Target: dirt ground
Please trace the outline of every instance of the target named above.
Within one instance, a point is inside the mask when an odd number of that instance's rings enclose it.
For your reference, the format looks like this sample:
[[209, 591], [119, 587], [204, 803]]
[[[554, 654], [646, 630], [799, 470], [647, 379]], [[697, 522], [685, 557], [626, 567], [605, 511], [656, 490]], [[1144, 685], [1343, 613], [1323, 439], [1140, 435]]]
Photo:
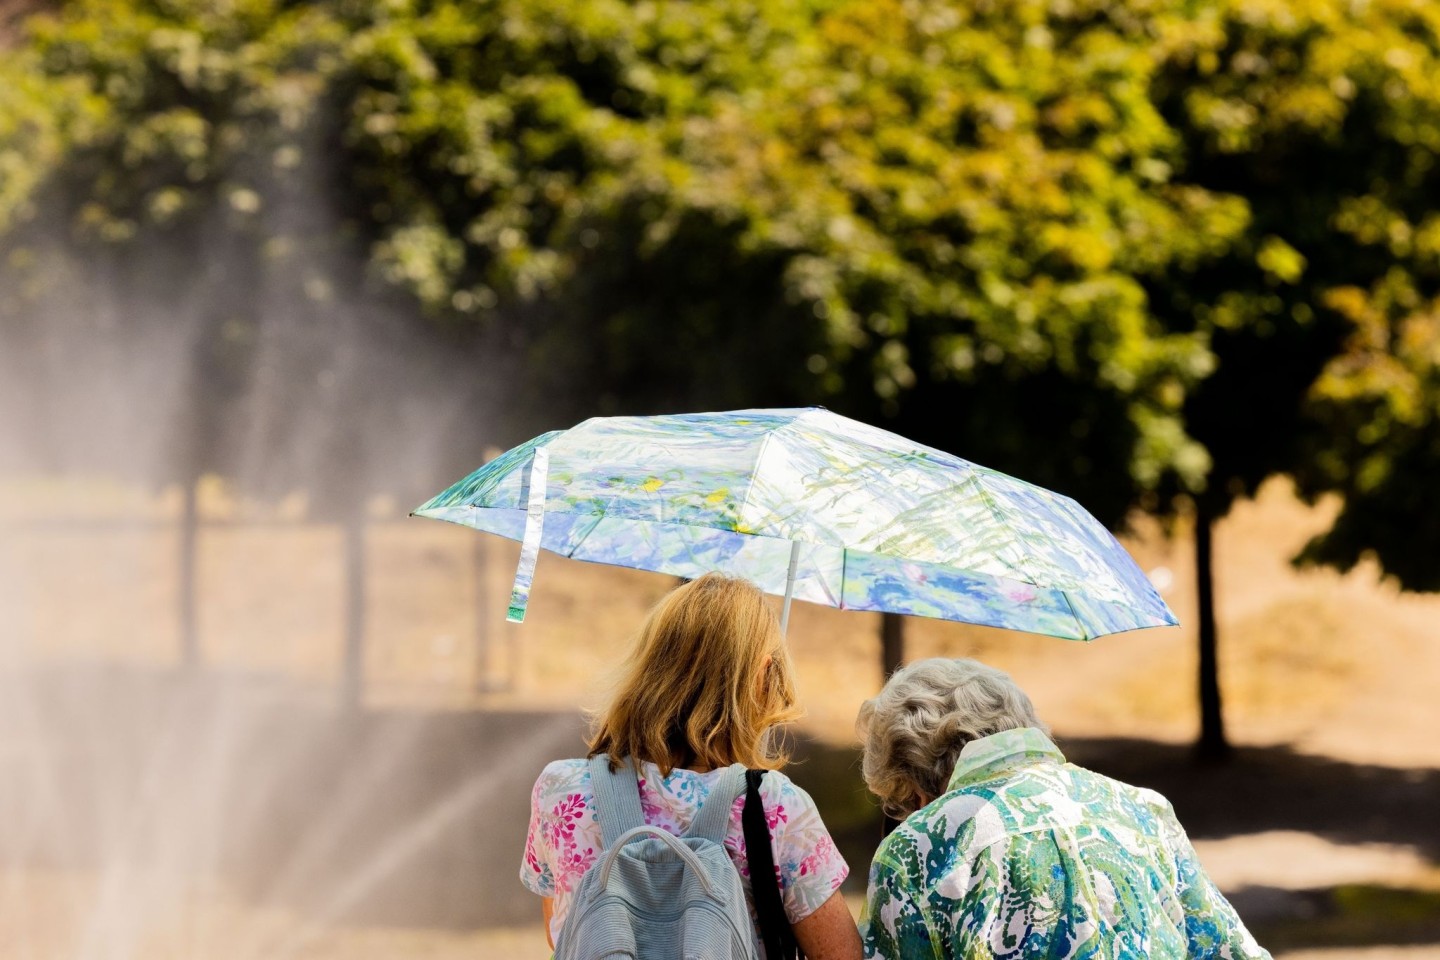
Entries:
[[[542, 557], [526, 624], [501, 624], [515, 547], [441, 524], [401, 519], [398, 506], [377, 502], [367, 538], [365, 711], [373, 726], [342, 750], [328, 729], [343, 651], [344, 576], [337, 529], [307, 522], [304, 503], [239, 504], [213, 483], [205, 489], [197, 578], [200, 647], [210, 676], [245, 679], [308, 705], [295, 723], [296, 761], [266, 789], [289, 804], [281, 819], [301, 846], [337, 786], [386, 782], [375, 770], [407, 769], [434, 789], [406, 800], [382, 785], [383, 816], [352, 800], [356, 826], [333, 845], [391, 850], [389, 862], [339, 857], [315, 882], [349, 889], [347, 875], [405, 877], [387, 888], [429, 891], [411, 903], [401, 892], [375, 910], [318, 911], [305, 897], [260, 897], [232, 871], [199, 888], [147, 881], [103, 852], [113, 810], [69, 801], [34, 831], [76, 834], [75, 822], [97, 823], [94, 843], [51, 854], [20, 827], [0, 835], [0, 939], [6, 955], [38, 960], [77, 957], [536, 958], [548, 955], [528, 899], [512, 897], [513, 872], [456, 852], [481, 833], [519, 830], [492, 797], [438, 772], [504, 745], [485, 718], [562, 717], [542, 745], [528, 745], [509, 776], [522, 787], [548, 756], [574, 751], [582, 708], [597, 705], [643, 611], [669, 587], [666, 578]], [[1216, 537], [1221, 666], [1229, 734], [1240, 750], [1229, 765], [1197, 767], [1187, 749], [1196, 729], [1194, 633], [1190, 627], [1143, 631], [1080, 644], [931, 621], [907, 621], [908, 656], [975, 656], [1009, 671], [1028, 690], [1072, 760], [1163, 791], [1175, 804], [1207, 867], [1266, 946], [1285, 957], [1440, 958], [1440, 598], [1400, 595], [1365, 567], [1347, 574], [1292, 570], [1287, 559], [1327, 521], [1327, 507], [1303, 507], [1277, 482], [1222, 522]], [[133, 689], [115, 715], [146, 714], [152, 675], [173, 673], [179, 649], [174, 519], [179, 496], [88, 488], [78, 507], [73, 490], [51, 483], [1, 491], [0, 637], [10, 670], [44, 669], [71, 679], [27, 684], [72, 692], [30, 698], [68, 710], [84, 698], [73, 676], [105, 669], [104, 690]], [[792, 648], [809, 714], [799, 731], [814, 756], [791, 771], [845, 820], [855, 816], [852, 865], [861, 877], [870, 811], [854, 795], [852, 717], [879, 684], [877, 617], [798, 605], [792, 619]], [[1189, 533], [1143, 525], [1126, 542], [1185, 624], [1195, 622]], [[110, 724], [75, 721], [75, 741], [55, 732], [47, 742], [0, 709], [0, 763], [46, 767], [45, 749], [123, 755]], [[204, 744], [274, 744], [271, 701], [214, 723]], [[92, 796], [123, 795], [130, 817], [142, 808], [122, 762], [109, 780], [81, 762], [62, 772]], [[123, 923], [125, 885], [138, 883], [151, 904], [179, 904], [166, 921]], [[416, 858], [385, 839], [437, 810], [448, 816]], [[140, 767], [158, 755], [137, 719], [132, 739]], [[226, 784], [246, 783], [250, 754], [236, 746]], [[165, 808], [181, 820], [212, 798], [204, 791]], [[265, 819], [246, 838], [278, 835]], [[42, 518], [64, 515], [71, 525], [51, 530]], [[504, 904], [489, 912], [469, 904], [478, 898]], [[176, 782], [189, 782], [192, 767], [176, 765]], [[494, 863], [511, 859], [503, 836]], [[327, 757], [351, 757], [323, 774]], [[282, 868], [290, 853], [272, 838]], [[192, 831], [216, 830], [212, 816]]]

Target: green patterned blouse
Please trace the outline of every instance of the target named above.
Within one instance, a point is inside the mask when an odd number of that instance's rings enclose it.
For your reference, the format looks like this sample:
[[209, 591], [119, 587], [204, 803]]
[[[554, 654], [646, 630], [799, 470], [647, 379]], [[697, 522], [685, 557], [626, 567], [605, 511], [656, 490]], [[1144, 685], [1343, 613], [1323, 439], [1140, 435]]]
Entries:
[[1168, 801], [1155, 792], [1124, 784], [1070, 764], [1041, 731], [1027, 727], [972, 741], [963, 750], [945, 795], [913, 814], [882, 842], [871, 869], [864, 932], [867, 956], [887, 960], [985, 960], [1005, 958], [1231, 958], [1268, 958], [1203, 870]]

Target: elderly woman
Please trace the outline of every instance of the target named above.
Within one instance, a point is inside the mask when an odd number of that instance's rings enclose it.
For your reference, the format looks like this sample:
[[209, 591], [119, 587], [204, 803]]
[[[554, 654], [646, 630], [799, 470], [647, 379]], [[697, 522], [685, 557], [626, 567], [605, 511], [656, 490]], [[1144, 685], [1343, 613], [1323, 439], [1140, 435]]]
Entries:
[[905, 819], [882, 843], [872, 864], [863, 932], [866, 956], [892, 960], [1063, 957], [1128, 958], [1268, 958], [1206, 875], [1168, 802], [1156, 792], [1127, 785], [1067, 763], [1048, 737], [1027, 696], [1002, 672], [971, 660], [928, 659], [898, 670], [879, 695], [863, 704], [858, 721], [864, 743], [863, 775], [889, 815]]

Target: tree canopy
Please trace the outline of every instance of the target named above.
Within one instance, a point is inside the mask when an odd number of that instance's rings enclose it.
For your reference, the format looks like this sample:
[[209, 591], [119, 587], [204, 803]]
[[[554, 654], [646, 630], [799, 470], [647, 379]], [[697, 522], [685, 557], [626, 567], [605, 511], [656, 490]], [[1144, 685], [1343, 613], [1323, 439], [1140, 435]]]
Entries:
[[[31, 21], [23, 48], [0, 69], [0, 219], [10, 271], [44, 273], [36, 216], [61, 214], [69, 242], [91, 249], [196, 248], [197, 237], [222, 235], [243, 280], [190, 290], [183, 304], [225, 303], [257, 277], [323, 314], [372, 296], [403, 304], [446, 332], [481, 331], [521, 359], [515, 431], [582, 414], [755, 403], [826, 403], [1074, 495], [1112, 525], [1138, 504], [1158, 509], [1197, 495], [1213, 516], [1275, 472], [1295, 475], [1306, 493], [1341, 492], [1346, 511], [1308, 556], [1346, 566], [1370, 549], [1410, 586], [1433, 585], [1402, 531], [1435, 461], [1435, 177], [1437, 5], [1425, 2], [1056, 0], [717, 0], [707, 3], [587, 0], [397, 0], [392, 3], [162, 0], [78, 0]], [[150, 273], [126, 271], [138, 289], [168, 284], [158, 257]]]
[[1290, 474], [1310, 496], [1339, 492], [1345, 504], [1334, 528], [1308, 547], [1304, 557], [1348, 568], [1368, 552], [1406, 587], [1434, 590], [1440, 578], [1422, 556], [1438, 542], [1434, 514], [1423, 502], [1438, 473], [1440, 334], [1435, 318], [1440, 270], [1440, 174], [1434, 163], [1440, 143], [1440, 4], [1389, 1], [1360, 5], [1287, 0], [1213, 5], [1209, 38], [1172, 55], [1154, 99], [1185, 139], [1183, 179], [1208, 191], [1243, 197], [1250, 214], [1247, 228], [1223, 257], [1192, 275], [1173, 277], [1152, 292], [1156, 313], [1171, 330], [1194, 329], [1206, 338], [1217, 360], [1217, 369], [1186, 398], [1185, 423], [1214, 459], [1204, 498], [1213, 517], [1274, 474]]

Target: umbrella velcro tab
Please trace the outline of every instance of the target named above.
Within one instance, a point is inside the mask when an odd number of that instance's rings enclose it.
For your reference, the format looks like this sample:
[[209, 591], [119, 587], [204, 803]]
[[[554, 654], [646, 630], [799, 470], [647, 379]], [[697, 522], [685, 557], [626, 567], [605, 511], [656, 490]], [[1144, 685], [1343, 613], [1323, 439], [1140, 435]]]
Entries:
[[512, 594], [507, 614], [507, 621], [518, 623], [523, 622], [542, 540], [549, 455], [548, 447], [540, 446], [533, 451], [531, 466], [528, 475], [528, 492], [525, 524], [520, 555], [512, 589]]

